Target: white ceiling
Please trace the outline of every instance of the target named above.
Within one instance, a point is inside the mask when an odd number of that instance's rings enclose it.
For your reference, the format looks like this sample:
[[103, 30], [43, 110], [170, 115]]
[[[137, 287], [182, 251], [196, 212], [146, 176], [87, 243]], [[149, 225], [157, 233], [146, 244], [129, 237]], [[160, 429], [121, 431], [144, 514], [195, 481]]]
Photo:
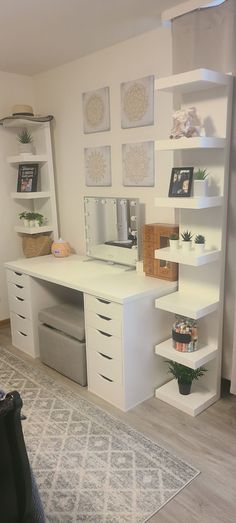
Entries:
[[31, 75], [52, 68], [145, 32], [154, 29], [160, 25], [160, 15], [163, 10], [178, 4], [182, 0], [0, 0], [0, 70], [10, 72]]

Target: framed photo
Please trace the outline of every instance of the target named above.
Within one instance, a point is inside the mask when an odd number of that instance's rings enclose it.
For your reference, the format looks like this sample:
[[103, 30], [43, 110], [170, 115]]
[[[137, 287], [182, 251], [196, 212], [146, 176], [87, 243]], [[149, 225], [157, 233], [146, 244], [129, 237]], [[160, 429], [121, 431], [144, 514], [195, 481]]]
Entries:
[[18, 173], [17, 192], [35, 192], [37, 191], [38, 169], [38, 164], [20, 164], [19, 167]]
[[191, 194], [192, 185], [193, 177], [193, 173], [194, 167], [177, 167], [179, 168], [174, 167], [172, 170], [168, 197], [189, 197]]

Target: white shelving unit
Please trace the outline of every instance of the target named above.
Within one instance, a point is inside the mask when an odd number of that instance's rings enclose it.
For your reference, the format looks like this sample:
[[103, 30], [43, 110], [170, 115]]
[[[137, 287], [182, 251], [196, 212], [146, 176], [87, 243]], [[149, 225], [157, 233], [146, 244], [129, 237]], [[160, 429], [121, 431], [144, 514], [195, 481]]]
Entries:
[[[32, 234], [51, 232], [54, 238], [58, 238], [58, 227], [55, 192], [53, 163], [52, 154], [50, 125], [50, 121], [41, 122], [24, 118], [8, 118], [2, 120], [3, 126], [8, 133], [9, 139], [9, 148], [14, 154], [14, 148], [16, 154], [7, 157], [6, 161], [9, 166], [8, 171], [13, 174], [12, 181], [12, 188], [11, 197], [16, 201], [16, 223], [15, 230], [17, 233]], [[39, 168], [37, 192], [16, 192], [17, 184], [18, 169], [20, 164], [38, 164]], [[17, 154], [17, 146], [18, 148], [17, 136], [22, 128], [28, 128], [33, 138], [34, 154]], [[38, 212], [46, 218], [46, 225], [32, 228], [22, 226], [21, 222], [18, 218], [19, 213], [25, 211]]]
[[155, 258], [179, 263], [179, 288], [177, 292], [156, 299], [155, 306], [161, 310], [198, 320], [199, 335], [201, 340], [199, 349], [193, 353], [178, 352], [173, 347], [171, 338], [155, 346], [155, 352], [158, 357], [171, 360], [195, 369], [203, 365], [207, 367], [207, 372], [197, 382], [193, 383], [190, 395], [184, 396], [179, 393], [177, 381], [171, 380], [154, 391], [156, 397], [193, 416], [198, 414], [217, 400], [220, 396], [222, 336], [224, 289], [225, 247], [226, 237], [229, 157], [232, 103], [233, 76], [204, 69], [200, 69], [156, 80], [155, 89], [172, 93], [173, 105], [174, 109], [195, 106], [205, 126], [205, 136], [193, 138], [167, 139], [163, 137], [156, 142], [156, 151], [172, 151], [174, 167], [192, 166], [196, 168], [206, 168], [209, 174], [208, 197], [182, 197], [175, 198], [160, 194], [155, 200], [155, 206], [178, 209], [180, 234], [187, 229], [194, 234], [203, 234], [206, 239], [206, 249], [201, 255], [192, 250], [185, 252], [180, 248], [176, 250], [165, 248], [155, 251]]

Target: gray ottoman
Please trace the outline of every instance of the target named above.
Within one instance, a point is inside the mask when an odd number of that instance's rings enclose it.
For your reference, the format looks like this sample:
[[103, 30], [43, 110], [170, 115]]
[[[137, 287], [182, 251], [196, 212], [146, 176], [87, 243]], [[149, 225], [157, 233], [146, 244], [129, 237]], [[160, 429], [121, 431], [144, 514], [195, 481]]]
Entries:
[[84, 310], [80, 306], [66, 303], [44, 309], [39, 312], [39, 340], [40, 358], [42, 362], [49, 366], [83, 386], [87, 385], [86, 353], [85, 338]]

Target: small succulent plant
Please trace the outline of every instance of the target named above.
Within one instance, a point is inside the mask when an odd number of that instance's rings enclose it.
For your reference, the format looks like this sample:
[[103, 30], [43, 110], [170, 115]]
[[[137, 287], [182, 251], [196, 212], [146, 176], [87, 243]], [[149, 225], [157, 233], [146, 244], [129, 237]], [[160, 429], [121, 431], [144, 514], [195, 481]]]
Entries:
[[19, 133], [17, 137], [19, 142], [23, 144], [32, 143], [33, 139], [31, 133], [26, 129], [22, 129], [20, 133]]
[[203, 235], [199, 234], [196, 235], [194, 240], [195, 244], [205, 244], [205, 237]]
[[207, 177], [209, 173], [208, 173], [206, 169], [198, 169], [198, 170], [194, 172], [194, 179], [197, 180], [205, 180]]
[[185, 231], [182, 233], [181, 232], [181, 237], [183, 241], [188, 242], [190, 242], [192, 240], [193, 234], [191, 233], [192, 232], [187, 230]]

